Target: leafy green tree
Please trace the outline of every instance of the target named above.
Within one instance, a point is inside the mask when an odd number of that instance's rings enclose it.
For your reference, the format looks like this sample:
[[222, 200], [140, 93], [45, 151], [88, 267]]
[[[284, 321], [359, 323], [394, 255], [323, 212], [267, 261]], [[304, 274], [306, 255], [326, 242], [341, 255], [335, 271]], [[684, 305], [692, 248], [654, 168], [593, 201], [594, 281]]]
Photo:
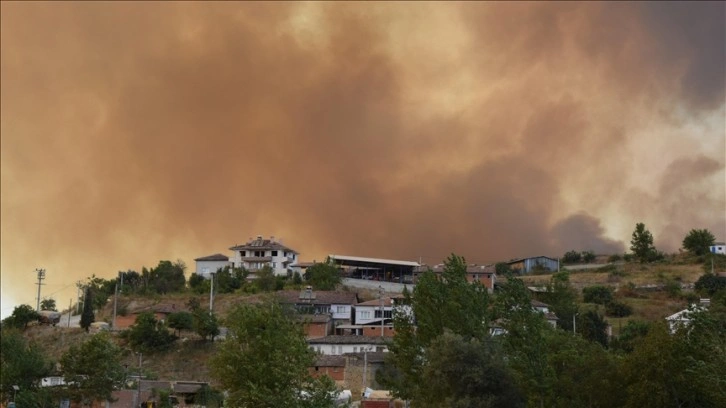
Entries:
[[651, 262], [658, 254], [653, 244], [653, 235], [645, 227], [644, 223], [637, 223], [634, 232], [632, 233], [631, 246], [630, 248], [634, 256], [642, 263]]
[[589, 251], [583, 251], [582, 254], [583, 261], [586, 263], [590, 263], [595, 261], [596, 257], [595, 253], [593, 251], [587, 250]]
[[695, 255], [700, 256], [707, 254], [710, 250], [710, 246], [715, 242], [715, 237], [708, 229], [692, 229], [685, 237], [682, 243], [683, 248]]
[[313, 287], [313, 289], [326, 291], [335, 290], [336, 286], [341, 282], [340, 272], [336, 266], [329, 262], [324, 263], [317, 263], [307, 269], [304, 275], [305, 281]]
[[613, 292], [612, 288], [606, 286], [600, 285], [594, 285], [587, 287], [583, 288], [583, 298], [584, 302], [589, 303], [594, 303], [604, 305], [612, 301], [613, 297]]
[[508, 264], [504, 262], [499, 262], [495, 264], [495, 271], [497, 275], [504, 276], [508, 274], [513, 272], [509, 264]]
[[95, 315], [93, 309], [93, 292], [89, 286], [84, 290], [86, 291], [85, 300], [83, 303], [83, 310], [80, 321], [80, 326], [88, 333], [90, 326], [95, 320]]
[[632, 352], [637, 342], [648, 334], [650, 323], [642, 321], [629, 320], [624, 328], [622, 328], [618, 336], [611, 341], [610, 346], [612, 349], [621, 350], [627, 353]]
[[521, 279], [509, 275], [504, 283], [500, 286], [500, 290], [495, 299], [495, 316], [499, 318], [501, 324], [507, 333], [502, 337], [502, 342], [510, 367], [514, 369], [519, 385], [528, 396], [530, 405], [543, 407], [551, 398], [553, 387], [556, 380], [554, 369], [548, 363], [548, 359], [546, 337], [551, 330], [551, 326], [545, 320], [531, 305], [530, 293]]
[[256, 287], [263, 292], [271, 292], [276, 290], [277, 285], [277, 281], [273, 270], [269, 266], [265, 266], [257, 272], [257, 276], [254, 282]]
[[157, 293], [162, 294], [180, 292], [184, 289], [186, 283], [184, 274], [186, 267], [183, 261], [179, 260], [177, 262], [173, 263], [167, 260], [159, 261], [159, 264], [148, 272], [148, 285]]
[[694, 287], [698, 292], [706, 294], [709, 296], [712, 296], [719, 291], [726, 289], [726, 277], [716, 275], [711, 273], [707, 273], [703, 275], [695, 282]]
[[7, 328], [26, 329], [29, 323], [36, 321], [41, 317], [31, 306], [27, 305], [19, 305], [14, 308], [13, 312], [10, 316], [3, 320], [3, 329]]
[[577, 251], [572, 250], [565, 253], [562, 258], [562, 262], [566, 264], [573, 264], [578, 263], [582, 260], [582, 255]]
[[[709, 322], [700, 327], [700, 321], [671, 335], [665, 322], [658, 322], [651, 325], [647, 335], [643, 339], [627, 357], [623, 364], [622, 373], [622, 384], [628, 391], [628, 397], [623, 407], [653, 408], [658, 407], [720, 407], [726, 405], [726, 395], [723, 391], [726, 384], [726, 359], [724, 351], [724, 331], [713, 330]], [[702, 315], [704, 320], [708, 320], [707, 315]]]
[[620, 384], [618, 369], [620, 364], [620, 358], [606, 350], [598, 344], [587, 341], [579, 336], [573, 336], [567, 331], [546, 331], [544, 338], [546, 347], [548, 366], [552, 369], [554, 376], [552, 387], [544, 406], [565, 408], [578, 407], [584, 408], [605, 407], [619, 407], [623, 405], [626, 395]]
[[130, 328], [127, 333], [130, 344], [135, 350], [143, 352], [149, 352], [160, 351], [168, 349], [177, 338], [170, 332], [165, 324], [157, 320], [152, 312], [143, 312], [138, 315], [134, 324]]
[[427, 408], [442, 407], [525, 407], [525, 399], [517, 387], [513, 376], [503, 359], [503, 354], [497, 350], [492, 340], [480, 340], [475, 338], [465, 339], [460, 335], [453, 334], [447, 329], [445, 333], [433, 340], [426, 351], [426, 363], [423, 367], [422, 376], [425, 386], [420, 388], [421, 394], [416, 397], [416, 406]]
[[124, 370], [120, 363], [121, 359], [121, 349], [110, 339], [110, 335], [106, 332], [101, 332], [93, 336], [88, 340], [79, 345], [75, 344], [62, 356], [60, 361], [64, 378], [68, 385], [67, 389], [71, 400], [89, 406], [95, 401], [102, 400], [111, 400], [112, 392], [123, 380]]
[[231, 311], [226, 320], [229, 334], [225, 342], [220, 345], [216, 354], [211, 358], [210, 365], [212, 375], [228, 394], [226, 405], [243, 408], [250, 407], [260, 408], [271, 407], [281, 408], [304, 407], [334, 407], [332, 396], [336, 387], [326, 375], [317, 380], [310, 375], [308, 368], [314, 364], [314, 353], [307, 345], [301, 325], [277, 303], [268, 300], [258, 305], [241, 304]]
[[630, 316], [633, 312], [633, 308], [629, 305], [625, 303], [616, 301], [610, 301], [606, 306], [606, 315], [614, 317], [625, 317]]
[[41, 310], [46, 311], [57, 311], [56, 307], [56, 303], [54, 299], [52, 298], [46, 298], [48, 299], [43, 299], [40, 304], [40, 306]]
[[397, 334], [393, 339], [387, 361], [397, 370], [395, 375], [388, 376], [386, 385], [399, 397], [418, 401], [423, 400], [423, 389], [426, 385], [422, 375], [425, 364], [425, 353], [433, 341], [447, 330], [467, 341], [473, 338], [482, 340], [488, 337], [488, 312], [489, 296], [486, 288], [478, 282], [469, 283], [466, 278], [466, 263], [464, 258], [453, 254], [445, 260], [443, 273], [439, 277], [430, 270], [421, 274], [412, 296], [408, 291], [404, 291], [404, 304], [409, 307], [394, 309], [394, 326]]
[[13, 385], [17, 385], [25, 393], [36, 393], [41, 378], [47, 376], [50, 372], [50, 364], [41, 348], [32, 342], [28, 342], [20, 332], [14, 329], [3, 327], [0, 339], [0, 373], [0, 391], [3, 395], [0, 400], [7, 401], [14, 395]]
[[248, 273], [244, 268], [232, 268], [228, 266], [218, 270], [214, 277], [214, 281], [215, 293], [232, 293], [241, 288], [246, 280]]
[[550, 310], [559, 318], [558, 327], [568, 331], [572, 331], [572, 318], [578, 313], [577, 292], [572, 286], [570, 282], [568, 271], [562, 271], [553, 274], [551, 279], [547, 287], [547, 291], [544, 295], [544, 302], [550, 305]]
[[583, 337], [588, 340], [599, 343], [605, 348], [608, 344], [608, 336], [607, 331], [608, 323], [598, 312], [590, 310], [584, 313], [581, 317], [579, 324], [579, 330]]
[[193, 327], [196, 333], [206, 340], [208, 337], [210, 341], [213, 341], [216, 336], [220, 334], [219, 324], [216, 316], [213, 312], [211, 313], [204, 311], [201, 309], [197, 309], [193, 315]]
[[198, 294], [209, 293], [210, 289], [210, 281], [203, 276], [193, 272], [190, 276], [188, 283], [190, 288], [193, 292]]
[[180, 335], [182, 330], [192, 330], [194, 327], [194, 318], [192, 314], [185, 311], [181, 311], [169, 314], [166, 320], [169, 327], [176, 330], [178, 335]]

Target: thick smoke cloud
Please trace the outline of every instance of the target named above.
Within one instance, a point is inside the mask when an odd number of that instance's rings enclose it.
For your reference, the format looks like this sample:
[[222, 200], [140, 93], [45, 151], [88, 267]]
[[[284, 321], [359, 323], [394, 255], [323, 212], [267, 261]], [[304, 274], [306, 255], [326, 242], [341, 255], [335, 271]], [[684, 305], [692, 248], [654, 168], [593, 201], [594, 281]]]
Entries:
[[414, 259], [436, 264], [452, 250], [479, 264], [528, 255], [560, 255], [568, 249], [623, 252], [635, 222], [645, 222], [655, 235], [657, 247], [674, 252], [689, 228], [709, 228], [720, 238], [726, 237], [726, 192], [724, 126], [724, 4], [486, 3], [436, 4], [225, 3], [2, 3], [2, 258], [3, 316], [14, 302], [33, 302], [33, 268], [48, 268], [47, 295], [91, 274], [110, 277], [118, 270], [154, 264], [161, 259], [192, 258], [217, 252], [257, 234], [276, 235], [311, 259], [331, 253]]

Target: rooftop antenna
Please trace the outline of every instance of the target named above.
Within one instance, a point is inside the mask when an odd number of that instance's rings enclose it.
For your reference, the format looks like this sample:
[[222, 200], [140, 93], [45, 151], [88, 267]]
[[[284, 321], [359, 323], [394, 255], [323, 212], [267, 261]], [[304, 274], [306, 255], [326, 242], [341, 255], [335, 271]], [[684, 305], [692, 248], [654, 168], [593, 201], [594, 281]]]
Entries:
[[41, 286], [43, 285], [42, 280], [46, 278], [45, 277], [46, 270], [41, 268], [36, 268], [38, 283], [37, 282], [38, 288], [37, 303], [37, 307], [36, 311], [40, 311], [40, 306]]

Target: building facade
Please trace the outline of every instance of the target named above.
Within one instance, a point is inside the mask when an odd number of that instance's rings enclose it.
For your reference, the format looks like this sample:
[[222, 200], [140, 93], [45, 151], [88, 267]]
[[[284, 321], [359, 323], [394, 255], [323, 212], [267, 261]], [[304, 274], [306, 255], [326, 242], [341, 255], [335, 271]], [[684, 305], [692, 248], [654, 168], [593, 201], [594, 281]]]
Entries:
[[221, 269], [231, 265], [229, 258], [225, 255], [217, 253], [215, 254], [203, 257], [197, 258], [194, 260], [196, 265], [196, 274], [204, 277], [209, 280], [210, 274], [214, 273]]
[[298, 252], [281, 244], [274, 236], [264, 240], [262, 236], [257, 236], [257, 238], [249, 241], [242, 245], [238, 245], [228, 248], [234, 253], [230, 260], [234, 267], [241, 267], [253, 273], [258, 271], [267, 266], [271, 268], [275, 275], [282, 276], [292, 273], [291, 265], [298, 262]]

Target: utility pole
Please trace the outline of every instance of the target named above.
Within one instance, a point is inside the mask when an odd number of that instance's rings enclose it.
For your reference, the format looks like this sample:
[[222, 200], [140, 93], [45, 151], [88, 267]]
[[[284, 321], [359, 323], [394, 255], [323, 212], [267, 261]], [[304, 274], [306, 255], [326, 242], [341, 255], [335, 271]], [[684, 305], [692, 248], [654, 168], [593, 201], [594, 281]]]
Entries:
[[210, 273], [210, 282], [211, 280], [210, 289], [210, 300], [209, 311], [210, 315], [212, 315], [213, 309], [214, 287], [214, 273]]
[[38, 288], [37, 303], [37, 307], [36, 311], [40, 312], [40, 306], [41, 286], [43, 285], [42, 280], [45, 279], [45, 273], [46, 273], [45, 269], [40, 268], [40, 269], [36, 268], [38, 283], [37, 282]]
[[112, 329], [116, 328], [117, 304], [117, 300], [119, 292], [119, 279], [120, 281], [120, 286], [122, 290], [123, 284], [123, 273], [119, 271], [119, 276], [117, 279], [115, 287], [114, 299], [113, 314], [112, 324], [111, 325]]
[[78, 281], [77, 282], [77, 302], [76, 313], [77, 315], [80, 314], [80, 308], [82, 292], [82, 284], [80, 280]]
[[72, 307], [72, 297], [69, 301], [68, 316], [68, 321], [67, 326], [69, 329], [70, 325], [72, 311], [71, 309]]
[[134, 406], [134, 408], [138, 408], [141, 404], [141, 380], [142, 374], [141, 376], [142, 364], [142, 353], [138, 352], [139, 358], [139, 370], [137, 387], [137, 391], [136, 400]]
[[379, 287], [379, 295], [381, 303], [381, 337], [384, 337], [384, 297], [383, 299], [384, 292], [383, 288], [380, 284]]

